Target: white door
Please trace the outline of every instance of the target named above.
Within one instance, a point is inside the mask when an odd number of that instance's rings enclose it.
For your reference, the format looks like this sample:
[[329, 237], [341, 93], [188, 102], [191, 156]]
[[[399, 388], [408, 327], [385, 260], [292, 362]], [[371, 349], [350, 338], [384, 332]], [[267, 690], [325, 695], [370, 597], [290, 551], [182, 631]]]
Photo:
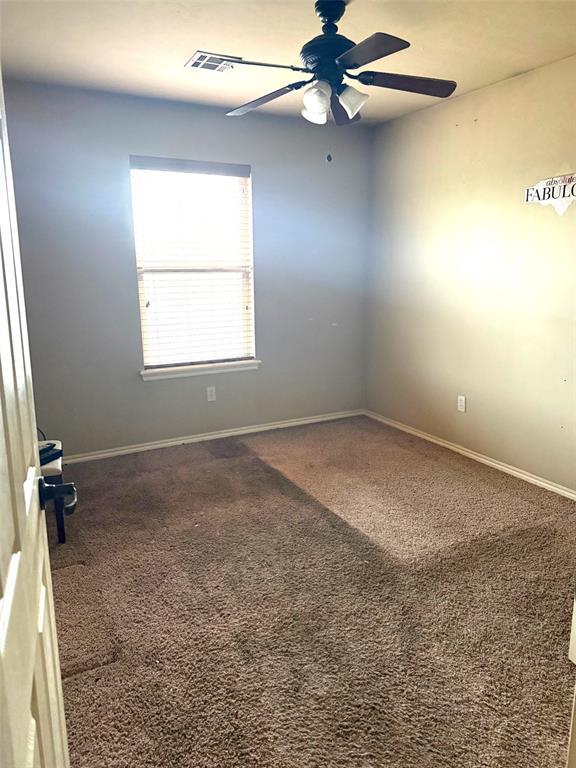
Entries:
[[567, 763], [566, 768], [576, 768], [576, 690], [573, 703], [572, 716], [571, 732], [569, 741]]
[[[576, 768], [576, 690], [573, 702], [572, 715], [571, 730], [568, 749], [567, 768]], [[569, 652], [569, 659], [576, 665], [576, 597], [573, 603], [573, 611], [571, 632]]]
[[0, 269], [0, 767], [9, 768], [69, 768], [68, 757], [44, 513], [39, 504], [36, 428], [20, 265], [12, 180], [7, 142], [3, 94], [0, 87], [0, 244], [1, 248]]

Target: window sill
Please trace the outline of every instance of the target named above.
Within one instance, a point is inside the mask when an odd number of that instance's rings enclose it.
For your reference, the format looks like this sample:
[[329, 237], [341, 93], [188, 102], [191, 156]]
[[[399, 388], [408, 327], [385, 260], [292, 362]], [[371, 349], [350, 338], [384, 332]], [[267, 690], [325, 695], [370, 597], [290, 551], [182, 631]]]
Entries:
[[176, 378], [226, 373], [239, 371], [256, 370], [260, 367], [261, 361], [256, 359], [247, 360], [193, 365], [168, 367], [169, 368], [153, 368], [140, 370], [140, 374], [143, 380], [147, 381]]

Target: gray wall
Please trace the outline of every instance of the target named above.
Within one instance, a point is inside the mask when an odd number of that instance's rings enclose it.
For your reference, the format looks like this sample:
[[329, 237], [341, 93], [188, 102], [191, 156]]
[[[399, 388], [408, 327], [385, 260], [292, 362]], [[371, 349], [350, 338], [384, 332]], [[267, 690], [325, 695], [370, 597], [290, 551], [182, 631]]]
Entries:
[[[63, 438], [68, 453], [85, 452], [217, 430], [358, 408], [363, 405], [363, 296], [368, 240], [370, 145], [363, 130], [312, 126], [301, 120], [254, 115], [240, 119], [225, 118], [222, 111], [169, 102], [9, 81], [5, 91], [14, 171], [38, 420], [47, 433]], [[257, 356], [263, 360], [260, 370], [144, 383], [139, 375], [142, 364], [134, 249], [131, 222], [128, 156], [132, 154], [251, 164], [253, 176]], [[217, 402], [206, 402], [207, 385], [217, 386]], [[325, 162], [329, 151], [334, 162]]]
[[[368, 338], [368, 407], [380, 414], [576, 490], [575, 328], [576, 324], [576, 202], [561, 218], [552, 208], [523, 204], [524, 188], [550, 176], [576, 171], [576, 144], [574, 140], [576, 56], [392, 122], [379, 130], [376, 142], [374, 205], [375, 245], [371, 276], [371, 308]], [[468, 396], [468, 413], [456, 412], [457, 393]]]

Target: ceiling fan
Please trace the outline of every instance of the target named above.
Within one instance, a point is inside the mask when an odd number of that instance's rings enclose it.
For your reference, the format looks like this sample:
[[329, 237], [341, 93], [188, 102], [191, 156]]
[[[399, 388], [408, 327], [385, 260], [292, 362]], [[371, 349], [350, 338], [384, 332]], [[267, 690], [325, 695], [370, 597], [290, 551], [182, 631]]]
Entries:
[[315, 12], [323, 22], [322, 33], [305, 44], [300, 53], [302, 67], [245, 60], [240, 57], [212, 54], [200, 51], [187, 63], [190, 67], [223, 70], [238, 64], [285, 69], [308, 74], [311, 78], [292, 83], [245, 104], [227, 113], [228, 116], [241, 116], [290, 92], [309, 86], [304, 95], [302, 115], [311, 122], [325, 125], [330, 111], [337, 126], [359, 121], [361, 109], [369, 96], [344, 83], [344, 78], [350, 78], [362, 84], [445, 98], [453, 93], [457, 85], [455, 81], [383, 72], [365, 71], [355, 74], [351, 72], [377, 60], [409, 47], [410, 43], [395, 36], [378, 32], [357, 44], [339, 33], [336, 24], [344, 14], [349, 0], [315, 0]]

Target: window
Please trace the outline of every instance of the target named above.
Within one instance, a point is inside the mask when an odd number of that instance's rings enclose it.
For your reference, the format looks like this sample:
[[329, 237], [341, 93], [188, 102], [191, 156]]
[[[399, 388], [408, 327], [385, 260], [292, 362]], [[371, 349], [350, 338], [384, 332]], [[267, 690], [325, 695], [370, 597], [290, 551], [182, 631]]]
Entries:
[[152, 378], [256, 366], [254, 332], [251, 188], [250, 167], [244, 166], [132, 157], [131, 162], [131, 188], [144, 360], [143, 378]]

